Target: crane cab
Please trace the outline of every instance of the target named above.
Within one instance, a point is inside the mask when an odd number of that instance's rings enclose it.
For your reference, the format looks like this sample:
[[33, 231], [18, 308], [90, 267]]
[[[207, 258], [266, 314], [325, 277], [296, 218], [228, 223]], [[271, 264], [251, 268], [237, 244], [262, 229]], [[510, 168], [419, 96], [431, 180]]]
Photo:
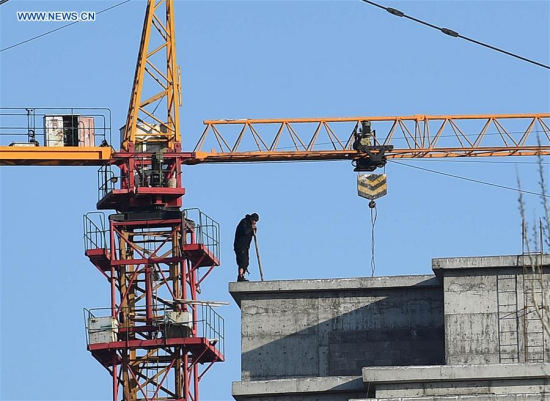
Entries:
[[99, 210], [112, 209], [123, 211], [136, 211], [180, 208], [185, 190], [181, 185], [181, 166], [183, 161], [193, 157], [192, 152], [179, 152], [180, 143], [174, 144], [172, 138], [173, 132], [164, 124], [155, 124], [139, 122], [133, 130], [128, 131], [125, 125], [120, 129], [121, 143], [121, 150], [113, 154], [113, 160], [111, 164], [102, 167], [99, 172], [99, 199], [97, 206]]

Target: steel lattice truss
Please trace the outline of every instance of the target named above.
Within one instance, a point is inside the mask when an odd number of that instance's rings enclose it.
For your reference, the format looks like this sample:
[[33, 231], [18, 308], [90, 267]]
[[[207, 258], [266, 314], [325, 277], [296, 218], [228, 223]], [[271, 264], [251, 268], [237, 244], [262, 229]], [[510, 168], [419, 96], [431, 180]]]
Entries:
[[206, 127], [194, 150], [195, 158], [187, 161], [188, 165], [205, 162], [230, 162], [353, 159], [361, 156], [353, 148], [354, 136], [363, 121], [369, 121], [373, 127], [372, 146], [393, 146], [393, 150], [386, 152], [387, 158], [483, 157], [496, 156], [528, 156], [550, 154], [550, 114], [516, 114], [512, 115], [465, 115], [431, 116], [423, 115], [392, 117], [369, 117], [310, 119], [256, 119], [234, 120], [205, 120]]
[[[133, 86], [124, 133], [122, 144], [122, 149], [131, 151], [133, 146], [139, 147], [140, 144], [151, 142], [163, 143], [172, 149], [181, 143], [179, 125], [179, 106], [181, 106], [181, 96], [180, 73], [176, 60], [175, 33], [173, 1], [159, 0], [149, 0], [147, 6], [140, 45], [138, 61], [136, 67]], [[167, 111], [166, 116], [158, 116], [157, 109], [163, 103], [163, 109]]]
[[[116, 324], [116, 337], [96, 343], [89, 334], [89, 350], [109, 371], [113, 378], [113, 400], [117, 400], [122, 392], [124, 400], [155, 400], [160, 399], [183, 400], [198, 400], [198, 381], [214, 362], [223, 361], [223, 324], [220, 317], [212, 311], [204, 312], [210, 306], [193, 303], [199, 290], [199, 285], [219, 261], [205, 245], [197, 242], [195, 223], [183, 217], [179, 219], [162, 219], [142, 221], [110, 221], [109, 241], [90, 241], [86, 253], [109, 282], [111, 287], [111, 307], [106, 311]], [[173, 313], [185, 313], [189, 318], [189, 324], [181, 326], [171, 321]], [[207, 271], [200, 280], [198, 273], [200, 267], [207, 267]], [[99, 312], [91, 311], [95, 318]], [[92, 238], [88, 229], [87, 237]]]

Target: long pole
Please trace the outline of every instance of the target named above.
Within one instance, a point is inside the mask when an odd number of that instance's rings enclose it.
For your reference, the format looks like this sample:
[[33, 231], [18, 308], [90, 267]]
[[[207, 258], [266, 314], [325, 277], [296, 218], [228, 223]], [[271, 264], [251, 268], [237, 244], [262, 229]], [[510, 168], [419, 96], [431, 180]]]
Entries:
[[259, 270], [261, 279], [261, 281], [264, 281], [263, 271], [261, 263], [259, 248], [257, 238], [255, 231], [253, 234], [255, 246], [256, 253], [258, 261]]

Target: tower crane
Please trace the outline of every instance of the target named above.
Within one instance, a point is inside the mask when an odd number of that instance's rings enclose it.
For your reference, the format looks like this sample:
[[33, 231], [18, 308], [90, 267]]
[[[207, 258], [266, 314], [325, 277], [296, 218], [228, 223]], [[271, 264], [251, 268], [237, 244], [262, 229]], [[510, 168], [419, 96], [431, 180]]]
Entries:
[[[223, 320], [213, 309], [217, 303], [199, 300], [200, 285], [219, 263], [219, 228], [216, 222], [198, 210], [182, 210], [184, 191], [181, 166], [211, 163], [294, 161], [351, 160], [359, 173], [370, 172], [385, 165], [387, 159], [550, 155], [550, 113], [486, 115], [463, 115], [363, 116], [344, 118], [204, 120], [205, 130], [192, 151], [182, 151], [179, 122], [180, 78], [176, 58], [173, 0], [148, 0], [128, 112], [118, 151], [106, 140], [100, 144], [96, 138], [83, 139], [94, 130], [90, 125], [80, 126], [78, 110], [57, 119], [45, 114], [44, 146], [37, 146], [36, 133], [29, 128], [28, 142], [12, 142], [10, 146], [0, 146], [0, 165], [21, 165], [100, 166], [100, 197], [97, 210], [115, 210], [106, 218], [102, 213], [92, 212], [84, 216], [86, 255], [110, 285], [110, 305], [106, 309], [86, 310], [88, 350], [111, 375], [113, 400], [161, 399], [197, 401], [199, 397], [199, 381], [214, 363], [224, 361]], [[165, 114], [156, 113], [160, 103], [164, 106]], [[153, 45], [151, 38], [156, 35], [158, 44]]]

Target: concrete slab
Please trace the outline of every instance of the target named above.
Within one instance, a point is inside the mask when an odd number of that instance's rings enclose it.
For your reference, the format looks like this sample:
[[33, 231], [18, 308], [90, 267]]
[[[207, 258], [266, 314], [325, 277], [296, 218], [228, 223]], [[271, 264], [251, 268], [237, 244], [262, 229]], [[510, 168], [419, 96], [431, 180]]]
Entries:
[[329, 397], [328, 399], [335, 399], [339, 393], [344, 396], [346, 400], [349, 398], [346, 394], [352, 394], [363, 393], [366, 397], [366, 390], [363, 382], [361, 376], [337, 376], [335, 377], [311, 377], [295, 379], [286, 379], [248, 382], [233, 382], [232, 389], [232, 395], [237, 401], [246, 400], [252, 400], [258, 397], [267, 397], [282, 396], [286, 397], [294, 395], [299, 395], [298, 399], [307, 399], [311, 396], [322, 394]]
[[391, 370], [367, 368], [363, 368], [363, 378], [368, 387], [374, 389], [374, 394], [377, 398], [404, 399], [419, 397], [441, 397], [474, 395], [478, 397], [490, 396], [498, 394], [504, 395], [523, 394], [550, 394], [550, 364], [538, 363], [540, 364], [505, 364], [473, 365], [449, 365], [422, 367], [395, 367]]
[[406, 287], [440, 287], [441, 285], [438, 279], [433, 275], [414, 275], [416, 276], [367, 277], [343, 279], [322, 279], [300, 280], [261, 281], [239, 282], [229, 282], [229, 291], [239, 306], [243, 295], [267, 293], [311, 292], [343, 291], [358, 290], [364, 291], [368, 289], [386, 289]]
[[517, 255], [495, 256], [471, 257], [439, 258], [432, 259], [432, 269], [439, 278], [439, 273], [443, 270], [459, 270], [493, 268], [507, 268], [505, 267], [516, 268], [525, 266], [529, 266], [533, 263], [545, 266], [550, 266], [550, 254], [538, 255]]
[[402, 383], [468, 380], [510, 379], [543, 378], [550, 378], [550, 363], [522, 363], [520, 364], [495, 364], [473, 365], [450, 365], [428, 366], [404, 366], [382, 367], [364, 367], [362, 371], [364, 383]]
[[547, 395], [539, 393], [528, 393], [524, 394], [499, 394], [471, 395], [434, 396], [413, 397], [387, 398], [378, 398], [356, 399], [350, 399], [347, 401], [550, 401], [550, 395]]

